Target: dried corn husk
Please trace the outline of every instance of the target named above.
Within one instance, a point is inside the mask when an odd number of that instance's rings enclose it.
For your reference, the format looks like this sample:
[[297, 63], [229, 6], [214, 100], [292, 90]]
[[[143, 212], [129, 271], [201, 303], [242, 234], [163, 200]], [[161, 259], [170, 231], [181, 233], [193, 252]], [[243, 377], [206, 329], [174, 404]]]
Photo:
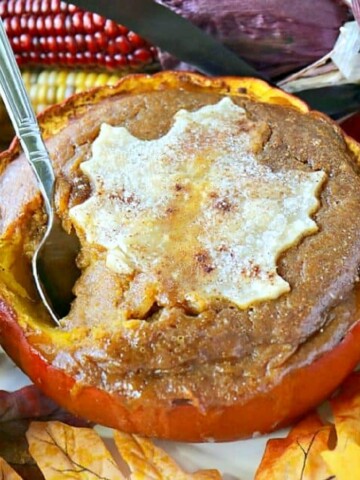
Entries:
[[[332, 49], [337, 38], [340, 26], [349, 18], [349, 9], [345, 2], [338, 0], [304, 0], [298, 1], [268, 0], [205, 0], [156, 0], [160, 3], [187, 18], [195, 24], [216, 37], [250, 63], [260, 70], [274, 77], [289, 72], [297, 70], [316, 61]], [[160, 53], [160, 61], [165, 68], [188, 68], [166, 53]]]
[[297, 92], [306, 89], [360, 82], [360, 25], [355, 21], [346, 23], [341, 29], [340, 35], [333, 49], [319, 61], [307, 67], [279, 82], [279, 86], [290, 92]]
[[360, 84], [360, 0], [353, 0], [348, 4], [352, 9], [353, 15], [355, 19], [344, 24], [340, 29], [340, 33], [334, 46], [323, 58], [299, 71], [291, 75], [279, 82], [279, 86], [290, 92], [295, 93], [307, 89], [333, 86], [353, 83]]

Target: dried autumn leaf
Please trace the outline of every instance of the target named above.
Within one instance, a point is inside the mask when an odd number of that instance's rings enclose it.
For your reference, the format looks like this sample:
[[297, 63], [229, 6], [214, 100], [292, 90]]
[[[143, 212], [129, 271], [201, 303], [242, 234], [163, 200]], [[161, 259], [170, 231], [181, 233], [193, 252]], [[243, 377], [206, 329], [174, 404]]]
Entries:
[[58, 405], [47, 397], [34, 385], [30, 385], [22, 388], [14, 392], [8, 392], [0, 389], [0, 421], [2, 422], [27, 418], [35, 418], [41, 416], [47, 416], [59, 409]]
[[44, 477], [28, 451], [28, 446], [25, 435], [31, 421], [35, 419], [48, 420], [60, 420], [72, 425], [84, 426], [89, 424], [85, 421], [74, 416], [68, 412], [62, 409], [52, 400], [45, 395], [34, 385], [30, 385], [13, 392], [9, 392], [0, 390], [0, 456], [20, 475], [23, 480], [43, 480]]
[[20, 420], [14, 420], [0, 423], [0, 455], [20, 476], [24, 480], [44, 480], [44, 477], [28, 451], [28, 444], [25, 435], [29, 425], [29, 420], [25, 419]]
[[286, 438], [280, 439], [272, 439], [268, 441], [263, 458], [255, 476], [255, 480], [300, 480], [315, 480], [330, 478], [332, 475], [330, 470], [320, 455], [321, 452], [328, 450], [330, 437], [332, 433], [332, 427], [323, 424], [316, 413], [310, 415], [294, 427]]
[[357, 372], [352, 374], [343, 384], [339, 393], [334, 399], [330, 400], [334, 418], [337, 437], [337, 444], [334, 450], [323, 452], [322, 457], [335, 476], [337, 480], [360, 479], [360, 373]]
[[332, 451], [325, 451], [321, 454], [324, 461], [328, 466], [329, 470], [332, 472], [333, 476], [337, 480], [360, 480], [360, 446], [350, 440], [349, 440], [342, 450], [338, 448]]
[[193, 474], [188, 474], [183, 471], [167, 453], [160, 448], [156, 446], [149, 440], [135, 435], [130, 435], [115, 430], [114, 437], [116, 445], [123, 458], [128, 464], [131, 471], [131, 480], [221, 480], [221, 474], [216, 470], [205, 470], [199, 471]]
[[84, 426], [89, 424], [84, 420], [79, 418], [60, 408], [55, 402], [45, 395], [34, 385], [29, 385], [13, 392], [0, 390], [0, 423], [5, 422], [23, 419], [33, 419], [38, 418], [50, 420], [60, 420], [72, 425], [79, 426]]
[[99, 436], [93, 429], [73, 427], [57, 421], [53, 422], [32, 422], [26, 435], [29, 445], [29, 451], [36, 461], [47, 480], [61, 480], [65, 479], [82, 480], [100, 479], [107, 480], [119, 480], [124, 479], [116, 463]]
[[11, 467], [4, 459], [0, 457], [0, 475], [2, 480], [22, 480], [21, 478]]
[[333, 414], [338, 440], [337, 447], [343, 447], [349, 438], [360, 446], [360, 372], [357, 372], [350, 375], [342, 385], [338, 395], [331, 399], [330, 403]]

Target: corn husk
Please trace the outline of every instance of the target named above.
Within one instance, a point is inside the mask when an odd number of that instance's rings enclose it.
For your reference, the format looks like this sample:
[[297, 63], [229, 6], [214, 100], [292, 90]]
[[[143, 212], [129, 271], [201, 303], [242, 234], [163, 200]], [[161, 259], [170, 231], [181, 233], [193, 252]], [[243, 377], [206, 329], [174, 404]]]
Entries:
[[[187, 18], [195, 24], [217, 38], [244, 59], [264, 73], [274, 77], [298, 70], [325, 56], [333, 47], [338, 36], [340, 26], [344, 24], [349, 18], [350, 12], [349, 7], [346, 3], [339, 0], [307, 0], [296, 1], [270, 0], [207, 0], [156, 0], [160, 3]], [[188, 69], [189, 67], [166, 53], [160, 52], [160, 62], [164, 68]]]
[[278, 85], [291, 93], [295, 93], [303, 90], [310, 89], [350, 84], [360, 84], [360, 0], [349, 0], [348, 3], [353, 15], [352, 21], [347, 22], [340, 28], [338, 37], [333, 48], [322, 58], [316, 62], [287, 77], [278, 83]]

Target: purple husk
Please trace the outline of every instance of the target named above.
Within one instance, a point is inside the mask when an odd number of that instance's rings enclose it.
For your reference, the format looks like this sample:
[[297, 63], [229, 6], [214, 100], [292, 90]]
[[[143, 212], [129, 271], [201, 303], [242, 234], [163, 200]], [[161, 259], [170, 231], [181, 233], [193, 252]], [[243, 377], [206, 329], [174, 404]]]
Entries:
[[[340, 27], [349, 17], [349, 8], [339, 0], [302, 0], [298, 1], [278, 0], [156, 0], [160, 3], [188, 19], [199, 27], [215, 37], [259, 70], [272, 77], [277, 77], [296, 70], [314, 62], [331, 50], [338, 36]], [[160, 61], [164, 69], [189, 69], [188, 65], [182, 63], [166, 52], [159, 52]]]

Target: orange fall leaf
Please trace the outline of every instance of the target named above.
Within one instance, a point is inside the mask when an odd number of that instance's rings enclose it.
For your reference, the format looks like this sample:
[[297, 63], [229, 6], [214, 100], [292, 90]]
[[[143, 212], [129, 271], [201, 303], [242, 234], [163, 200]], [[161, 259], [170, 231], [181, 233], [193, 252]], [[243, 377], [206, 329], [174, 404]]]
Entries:
[[330, 405], [333, 413], [334, 425], [325, 425], [316, 414], [310, 415], [292, 429], [287, 437], [283, 439], [273, 439], [268, 442], [262, 461], [257, 471], [255, 480], [275, 480], [279, 479], [296, 480], [316, 480], [330, 478], [338, 480], [360, 480], [360, 372], [352, 374], [344, 383], [335, 397], [330, 400]]
[[330, 401], [335, 423], [337, 438], [336, 448], [334, 450], [323, 452], [321, 456], [338, 480], [356, 480], [360, 479], [360, 372], [352, 374], [343, 384], [338, 395]]
[[268, 441], [265, 452], [260, 465], [256, 473], [255, 480], [282, 480], [286, 478], [288, 480], [315, 480], [324, 479], [330, 477], [331, 472], [319, 453], [329, 449], [329, 439], [332, 427], [323, 425], [319, 417], [314, 413], [306, 418], [293, 428], [287, 437], [282, 439], [273, 439]]

